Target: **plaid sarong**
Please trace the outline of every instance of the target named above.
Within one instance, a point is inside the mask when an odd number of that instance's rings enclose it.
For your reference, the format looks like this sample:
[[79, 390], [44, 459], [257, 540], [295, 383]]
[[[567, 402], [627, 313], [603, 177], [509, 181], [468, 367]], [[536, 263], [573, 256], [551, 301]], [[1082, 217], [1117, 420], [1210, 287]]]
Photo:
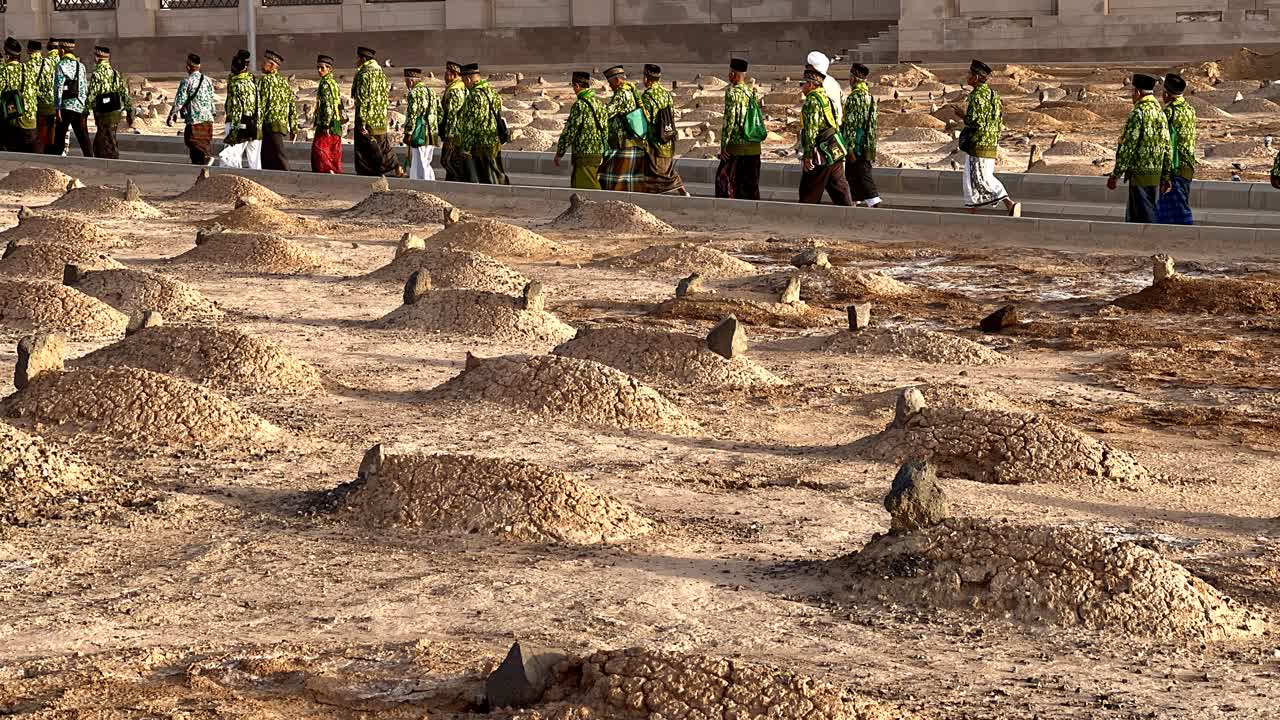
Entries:
[[1172, 179], [1172, 186], [1169, 192], [1160, 195], [1156, 209], [1157, 220], [1160, 224], [1183, 225], [1193, 225], [1193, 216], [1189, 202], [1189, 195], [1191, 187], [1191, 181], [1184, 177], [1175, 175]]
[[643, 190], [647, 157], [645, 149], [640, 147], [618, 149], [607, 156], [599, 171], [599, 180], [601, 189], [624, 192], [638, 192]]

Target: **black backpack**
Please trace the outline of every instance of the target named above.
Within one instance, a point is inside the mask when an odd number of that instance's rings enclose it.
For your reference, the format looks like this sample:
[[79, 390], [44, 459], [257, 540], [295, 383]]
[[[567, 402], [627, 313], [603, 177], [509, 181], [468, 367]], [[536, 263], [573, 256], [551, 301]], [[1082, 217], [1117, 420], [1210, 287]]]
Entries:
[[[120, 93], [114, 90], [111, 92], [103, 93], [97, 97], [96, 104], [94, 112], [101, 114], [108, 114], [120, 111], [124, 107]], [[118, 87], [119, 83], [119, 73], [113, 69], [113, 76], [116, 82], [112, 85]]]
[[670, 106], [666, 106], [658, 110], [653, 122], [653, 132], [658, 144], [668, 144], [674, 141], [678, 136], [675, 124], [674, 109]]

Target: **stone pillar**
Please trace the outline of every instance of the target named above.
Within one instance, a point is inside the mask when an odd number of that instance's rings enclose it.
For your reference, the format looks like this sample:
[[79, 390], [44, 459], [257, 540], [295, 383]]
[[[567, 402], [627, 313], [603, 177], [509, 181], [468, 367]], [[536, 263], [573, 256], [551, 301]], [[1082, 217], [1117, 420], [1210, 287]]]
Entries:
[[494, 0], [446, 0], [445, 11], [445, 29], [491, 29], [494, 25]]
[[363, 5], [365, 0], [343, 0], [341, 7], [340, 26], [342, 32], [359, 32], [363, 30]]
[[155, 37], [157, 33], [157, 27], [156, 16], [160, 8], [160, 0], [118, 0], [116, 11], [117, 36], [122, 38], [129, 37]]
[[7, 34], [17, 38], [46, 40], [51, 33], [52, 0], [12, 0], [8, 3], [4, 18], [4, 24]]
[[572, 25], [577, 27], [596, 26], [613, 26], [615, 18], [615, 0], [570, 0], [570, 20]]

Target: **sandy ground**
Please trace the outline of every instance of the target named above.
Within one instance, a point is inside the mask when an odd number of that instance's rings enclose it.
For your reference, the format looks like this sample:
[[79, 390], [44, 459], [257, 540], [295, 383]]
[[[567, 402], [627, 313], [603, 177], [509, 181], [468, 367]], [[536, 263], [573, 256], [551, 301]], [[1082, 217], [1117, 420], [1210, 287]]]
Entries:
[[[819, 677], [932, 718], [1271, 718], [1280, 704], [1280, 643], [1273, 633], [1207, 645], [1167, 643], [1109, 632], [1027, 625], [957, 610], [835, 602], [815, 563], [856, 550], [889, 523], [881, 502], [896, 467], [852, 457], [845, 446], [884, 427], [893, 415], [893, 389], [921, 382], [953, 382], [999, 394], [1130, 452], [1161, 478], [1144, 489], [1039, 484], [996, 486], [943, 477], [954, 515], [1080, 525], [1148, 543], [1267, 620], [1279, 606], [1280, 515], [1275, 454], [1280, 437], [1275, 322], [1271, 316], [1098, 312], [1109, 301], [1150, 284], [1150, 263], [1144, 256], [1010, 247], [1017, 239], [962, 231], [937, 239], [872, 224], [827, 234], [764, 219], [670, 213], [677, 236], [623, 238], [608, 232], [541, 232], [563, 248], [553, 259], [503, 261], [547, 286], [547, 309], [573, 325], [620, 323], [705, 334], [714, 322], [653, 317], [684, 272], [619, 269], [599, 261], [661, 243], [706, 243], [773, 273], [807, 244], [827, 246], [835, 266], [884, 271], [911, 285], [952, 293], [928, 302], [875, 302], [875, 323], [947, 330], [1008, 353], [1009, 365], [974, 368], [820, 352], [821, 341], [843, 327], [843, 300], [818, 309], [816, 328], [749, 326], [750, 358], [792, 385], [748, 392], [690, 388], [665, 393], [700, 429], [688, 435], [602, 429], [478, 404], [443, 405], [425, 392], [460, 373], [467, 351], [483, 357], [551, 348], [369, 326], [401, 303], [401, 288], [350, 281], [389, 262], [402, 231], [429, 236], [437, 225], [353, 224], [335, 215], [364, 197], [293, 196], [282, 209], [334, 224], [333, 232], [292, 236], [329, 265], [321, 272], [286, 276], [166, 263], [192, 247], [196, 226], [229, 208], [171, 201], [192, 181], [186, 170], [141, 188], [163, 220], [93, 219], [130, 242], [111, 255], [125, 265], [162, 272], [191, 284], [225, 311], [223, 322], [267, 338], [321, 369], [326, 390], [305, 396], [251, 395], [237, 401], [285, 430], [282, 441], [258, 449], [142, 448], [112, 439], [17, 423], [141, 486], [132, 507], [0, 531], [0, 713], [36, 717], [455, 717], [469, 711], [484, 673], [517, 638], [578, 652], [638, 645], [760, 661]], [[364, 452], [379, 441], [425, 451], [463, 451], [531, 461], [574, 474], [656, 523], [654, 533], [615, 547], [536, 545], [358, 526], [313, 510], [322, 493], [354, 478]], [[548, 203], [484, 203], [456, 191], [443, 195], [465, 211], [537, 229], [565, 209]], [[1199, 277], [1274, 277], [1280, 267], [1269, 258], [1186, 258], [1178, 268]], [[976, 330], [977, 319], [1009, 302], [1042, 327], [1082, 328], [1078, 338], [1025, 330], [989, 335]], [[266, 658], [279, 667], [236, 679], [196, 682], [192, 664], [217, 667], [228, 658]], [[7, 394], [20, 331], [0, 327], [0, 392]], [[1123, 332], [1092, 335], [1082, 318], [1130, 322]], [[5, 213], [46, 198], [0, 197]], [[74, 356], [107, 342], [72, 342]], [[122, 178], [88, 176], [83, 181], [122, 185]], [[1126, 353], [1159, 353], [1145, 365]]]

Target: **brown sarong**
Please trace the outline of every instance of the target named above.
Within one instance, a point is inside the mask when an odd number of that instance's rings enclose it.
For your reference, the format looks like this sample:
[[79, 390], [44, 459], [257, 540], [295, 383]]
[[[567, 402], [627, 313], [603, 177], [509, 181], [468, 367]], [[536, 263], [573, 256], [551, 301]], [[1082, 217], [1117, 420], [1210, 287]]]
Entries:
[[803, 173], [799, 193], [799, 199], [800, 203], [820, 204], [825, 190], [830, 196], [833, 204], [841, 206], [852, 206], [853, 203], [844, 171], [844, 159], [835, 163], [817, 167], [810, 171]]
[[721, 198], [752, 200], [760, 200], [759, 184], [761, 169], [761, 155], [731, 155], [720, 162], [716, 178], [716, 197]]
[[187, 124], [184, 130], [184, 142], [188, 150], [192, 165], [207, 165], [211, 157], [211, 144], [213, 136], [213, 122], [195, 124]]
[[281, 133], [263, 133], [261, 152], [261, 168], [265, 170], [289, 170], [288, 164], [285, 152], [285, 135]]
[[39, 154], [43, 154], [47, 146], [51, 144], [56, 123], [55, 115], [51, 114], [41, 114], [37, 116], [37, 134], [33, 152]]
[[387, 134], [371, 134], [366, 135], [356, 132], [354, 139], [354, 161], [356, 173], [363, 176], [375, 176], [398, 175], [403, 172], [399, 161], [393, 151]]
[[673, 192], [682, 194], [686, 191], [681, 177], [675, 168], [676, 161], [675, 157], [661, 157], [651, 152], [648, 156], [647, 161], [645, 179], [645, 192], [659, 194]]
[[468, 182], [473, 181], [469, 174], [469, 168], [467, 160], [459, 149], [451, 143], [446, 143], [442, 145], [441, 163], [445, 171], [445, 181]]
[[116, 134], [117, 126], [101, 116], [95, 116], [96, 131], [93, 140], [93, 158], [119, 159], [119, 154]]

